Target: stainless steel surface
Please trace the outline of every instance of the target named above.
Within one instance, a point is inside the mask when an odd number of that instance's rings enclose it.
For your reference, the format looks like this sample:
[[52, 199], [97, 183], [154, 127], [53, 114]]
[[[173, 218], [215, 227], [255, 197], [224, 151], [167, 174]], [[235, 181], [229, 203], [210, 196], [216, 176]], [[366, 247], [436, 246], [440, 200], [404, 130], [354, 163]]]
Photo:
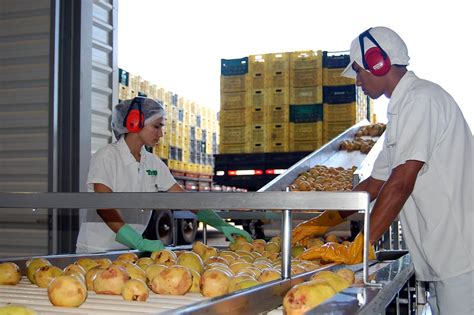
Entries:
[[339, 166], [347, 168], [354, 166], [359, 166], [366, 157], [366, 155], [361, 153], [358, 151], [348, 152], [339, 150], [340, 142], [347, 139], [353, 139], [354, 135], [359, 129], [362, 126], [370, 124], [367, 120], [363, 120], [346, 131], [336, 138], [332, 140], [319, 149], [310, 154], [295, 164], [286, 171], [260, 189], [259, 192], [268, 191], [284, 191], [286, 187], [290, 186], [299, 174], [317, 165], [324, 165], [332, 167], [337, 167]]
[[301, 274], [287, 279], [277, 280], [259, 285], [248, 289], [208, 300], [174, 310], [172, 314], [259, 314], [271, 311], [282, 304], [282, 300], [287, 291], [295, 285], [306, 281], [315, 273], [322, 270], [326, 270], [335, 268], [336, 264], [329, 264], [317, 270]]
[[365, 287], [353, 286], [339, 293], [316, 308], [305, 314], [334, 314], [336, 309], [338, 314], [384, 314], [386, 306], [392, 301], [401, 289], [414, 274], [414, 271], [410, 255], [406, 255], [401, 258], [392, 262], [374, 273], [375, 282], [384, 284], [381, 288], [370, 287]]
[[79, 208], [106, 209], [110, 208], [131, 209], [177, 209], [188, 210], [217, 209], [250, 210], [254, 209], [263, 210], [303, 210], [326, 209], [353, 210], [365, 210], [368, 206], [368, 194], [364, 192], [295, 192], [291, 193], [273, 191], [269, 192], [223, 193], [216, 192], [202, 193], [110, 193], [106, 194], [96, 193], [0, 193], [0, 208]]
[[291, 218], [291, 214], [290, 210], [283, 210], [282, 231], [283, 231], [282, 236], [282, 247], [281, 251], [282, 263], [282, 268], [281, 270], [282, 274], [282, 279], [286, 279], [290, 278], [291, 274]]

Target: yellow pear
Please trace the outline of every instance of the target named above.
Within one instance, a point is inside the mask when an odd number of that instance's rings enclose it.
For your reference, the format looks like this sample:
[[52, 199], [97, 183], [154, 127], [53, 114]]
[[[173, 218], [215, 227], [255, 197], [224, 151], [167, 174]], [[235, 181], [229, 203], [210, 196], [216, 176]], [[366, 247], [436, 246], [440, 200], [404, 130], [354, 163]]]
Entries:
[[197, 253], [190, 251], [185, 251], [178, 257], [176, 265], [180, 265], [186, 267], [192, 270], [194, 270], [200, 274], [204, 271], [204, 266], [203, 262], [201, 258]]
[[303, 314], [317, 306], [337, 293], [331, 285], [325, 280], [320, 279], [318, 280], [314, 280], [302, 283], [295, 286], [288, 291], [283, 300], [284, 313], [290, 315], [299, 314]]
[[51, 303], [56, 306], [74, 307], [78, 307], [86, 300], [87, 296], [87, 290], [85, 284], [77, 278], [73, 276], [62, 275], [52, 280], [47, 289], [48, 297]]
[[34, 275], [35, 281], [35, 282], [38, 286], [39, 287], [44, 288], [48, 287], [49, 283], [54, 279], [59, 276], [63, 274], [63, 272], [60, 268], [50, 265], [52, 266], [43, 266], [37, 269]]
[[129, 279], [125, 284], [123, 288], [121, 293], [123, 300], [130, 301], [145, 301], [147, 300], [149, 296], [149, 292], [148, 288], [145, 283], [141, 280], [137, 279]]
[[12, 262], [3, 262], [5, 263], [0, 263], [0, 285], [16, 285], [21, 279], [21, 271], [18, 265]]

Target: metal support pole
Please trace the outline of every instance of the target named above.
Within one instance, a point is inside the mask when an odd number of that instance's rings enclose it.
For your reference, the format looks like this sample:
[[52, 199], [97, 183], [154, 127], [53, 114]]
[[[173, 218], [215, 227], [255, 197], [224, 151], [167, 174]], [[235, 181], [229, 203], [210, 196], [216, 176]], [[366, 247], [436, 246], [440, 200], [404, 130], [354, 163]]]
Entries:
[[207, 224], [203, 223], [203, 243], [207, 245], [208, 240], [207, 239]]
[[369, 277], [369, 251], [370, 245], [369, 241], [370, 225], [370, 197], [367, 195], [368, 200], [364, 215], [364, 239], [363, 262], [363, 280], [365, 285], [370, 286], [378, 287], [382, 287], [382, 285], [378, 283], [376, 283], [374, 279], [371, 283], [368, 279]]
[[[282, 210], [282, 223], [281, 228], [283, 232], [283, 237], [281, 241], [282, 247], [282, 279], [287, 279], [291, 277], [291, 220], [291, 214], [290, 210]], [[286, 191], [289, 192], [289, 188], [286, 188]]]

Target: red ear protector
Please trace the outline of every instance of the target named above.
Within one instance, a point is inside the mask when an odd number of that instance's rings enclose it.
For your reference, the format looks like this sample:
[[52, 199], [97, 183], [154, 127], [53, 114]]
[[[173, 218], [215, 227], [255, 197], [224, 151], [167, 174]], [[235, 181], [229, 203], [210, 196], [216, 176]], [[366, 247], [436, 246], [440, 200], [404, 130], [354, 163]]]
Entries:
[[145, 98], [141, 97], [135, 97], [132, 101], [127, 113], [124, 119], [123, 126], [127, 128], [130, 133], [138, 133], [143, 128], [144, 124], [144, 115], [142, 111], [142, 104]]
[[[362, 59], [364, 68], [376, 76], [382, 76], [388, 73], [391, 67], [391, 62], [389, 57], [375, 39], [370, 33], [370, 29], [369, 29], [359, 35], [359, 41], [361, 49]], [[364, 38], [367, 37], [376, 46], [369, 48], [364, 54]]]

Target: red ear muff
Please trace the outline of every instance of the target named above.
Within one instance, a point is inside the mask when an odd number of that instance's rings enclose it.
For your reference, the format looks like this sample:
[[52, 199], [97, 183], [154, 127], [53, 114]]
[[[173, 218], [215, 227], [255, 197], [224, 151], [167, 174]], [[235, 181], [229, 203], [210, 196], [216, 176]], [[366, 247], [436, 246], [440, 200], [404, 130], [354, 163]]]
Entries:
[[143, 127], [145, 118], [141, 108], [144, 98], [142, 97], [135, 97], [132, 101], [127, 113], [124, 119], [123, 125], [127, 128], [128, 132], [133, 133], [138, 133]]
[[385, 56], [379, 47], [374, 46], [369, 49], [365, 52], [364, 58], [367, 64], [369, 71], [376, 76], [382, 76], [388, 73], [391, 67], [390, 57]]
[[143, 128], [144, 116], [142, 112], [137, 109], [133, 109], [129, 111], [125, 124], [125, 125], [127, 129], [130, 133], [138, 133]]

